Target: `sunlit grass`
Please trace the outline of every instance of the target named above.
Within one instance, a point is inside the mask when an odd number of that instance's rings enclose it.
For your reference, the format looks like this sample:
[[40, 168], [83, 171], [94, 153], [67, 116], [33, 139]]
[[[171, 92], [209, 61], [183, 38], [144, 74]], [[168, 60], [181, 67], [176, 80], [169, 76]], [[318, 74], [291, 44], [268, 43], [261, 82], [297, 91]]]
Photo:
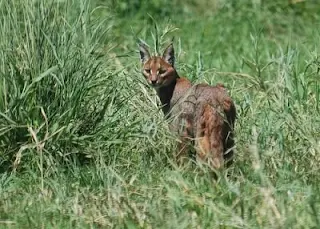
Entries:
[[[250, 1], [235, 3], [231, 1], [213, 1], [209, 4], [204, 1], [186, 1], [179, 10], [171, 5], [181, 1], [152, 1], [149, 8], [143, 0], [141, 8], [131, 2], [122, 0], [113, 8], [101, 1], [0, 1], [0, 208], [0, 228], [240, 228], [318, 228], [320, 224], [319, 206], [320, 130], [319, 32], [314, 20], [319, 20], [317, 4], [305, 1], [291, 5]], [[177, 71], [194, 82], [225, 83], [236, 104], [238, 113], [236, 128], [236, 153], [234, 165], [214, 180], [206, 168], [196, 165], [181, 169], [176, 167], [172, 160], [176, 141], [157, 105], [157, 95], [145, 83], [139, 71], [139, 59], [136, 50], [136, 38], [140, 37], [153, 46], [156, 37], [164, 44], [175, 36]], [[168, 34], [161, 38], [161, 34], [169, 30]], [[155, 21], [158, 29], [156, 34]]]

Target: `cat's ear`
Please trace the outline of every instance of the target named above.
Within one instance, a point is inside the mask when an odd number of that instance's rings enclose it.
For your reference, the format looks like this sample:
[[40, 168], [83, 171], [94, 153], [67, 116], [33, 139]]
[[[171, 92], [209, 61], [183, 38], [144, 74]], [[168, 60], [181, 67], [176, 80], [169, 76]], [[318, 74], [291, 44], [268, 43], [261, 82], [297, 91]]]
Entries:
[[144, 63], [151, 57], [147, 46], [145, 43], [140, 42], [138, 45], [139, 49], [140, 57], [142, 63]]
[[172, 66], [174, 66], [175, 59], [174, 50], [173, 43], [170, 43], [166, 49], [164, 51], [163, 56], [162, 56], [164, 60]]

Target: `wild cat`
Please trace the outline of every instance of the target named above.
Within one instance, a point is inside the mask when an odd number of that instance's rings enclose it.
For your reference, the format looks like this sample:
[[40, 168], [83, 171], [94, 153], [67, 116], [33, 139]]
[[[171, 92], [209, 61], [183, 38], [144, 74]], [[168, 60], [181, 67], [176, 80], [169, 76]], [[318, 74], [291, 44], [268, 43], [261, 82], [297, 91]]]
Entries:
[[142, 72], [147, 81], [156, 91], [162, 104], [162, 109], [165, 115], [171, 120], [170, 124], [171, 130], [176, 132], [179, 136], [180, 140], [178, 146], [178, 150], [176, 153], [176, 159], [179, 164], [184, 163], [188, 157], [189, 153], [189, 146], [192, 142], [196, 150], [196, 159], [206, 163], [214, 169], [221, 169], [224, 165], [228, 165], [232, 162], [234, 143], [234, 136], [233, 132], [236, 115], [236, 110], [233, 102], [223, 85], [211, 86], [204, 84], [192, 85], [188, 79], [179, 76], [174, 66], [175, 59], [174, 48], [172, 43], [165, 49], [162, 56], [151, 56], [146, 44], [140, 42], [139, 47], [140, 56], [142, 64]]

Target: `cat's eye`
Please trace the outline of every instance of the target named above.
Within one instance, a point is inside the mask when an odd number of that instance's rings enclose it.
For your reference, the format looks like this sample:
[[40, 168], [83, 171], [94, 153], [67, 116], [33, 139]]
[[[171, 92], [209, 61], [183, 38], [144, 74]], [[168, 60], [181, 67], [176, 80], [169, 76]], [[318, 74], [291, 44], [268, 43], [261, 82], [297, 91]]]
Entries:
[[145, 69], [146, 73], [150, 74], [150, 69]]
[[163, 74], [167, 71], [164, 69], [160, 69], [159, 72], [159, 74]]

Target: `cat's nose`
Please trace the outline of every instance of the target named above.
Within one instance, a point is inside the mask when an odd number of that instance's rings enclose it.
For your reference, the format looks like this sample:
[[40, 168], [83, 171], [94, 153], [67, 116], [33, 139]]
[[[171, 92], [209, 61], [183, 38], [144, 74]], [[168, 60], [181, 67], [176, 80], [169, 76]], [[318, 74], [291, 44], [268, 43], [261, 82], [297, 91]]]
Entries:
[[151, 80], [151, 84], [154, 85], [157, 83], [157, 80]]

